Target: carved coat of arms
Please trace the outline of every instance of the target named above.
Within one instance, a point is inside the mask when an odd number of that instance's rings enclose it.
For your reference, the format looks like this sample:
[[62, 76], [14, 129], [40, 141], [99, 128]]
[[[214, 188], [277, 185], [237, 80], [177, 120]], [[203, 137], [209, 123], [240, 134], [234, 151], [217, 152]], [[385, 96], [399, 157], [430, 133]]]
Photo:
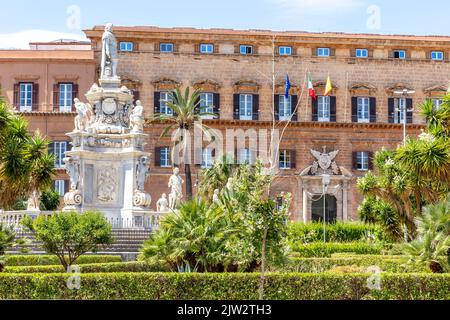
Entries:
[[311, 150], [311, 154], [313, 155], [316, 160], [311, 167], [307, 168], [309, 174], [316, 175], [324, 174], [339, 175], [341, 170], [335, 161], [335, 159], [339, 153], [339, 150], [328, 153], [326, 150], [326, 147], [323, 147], [323, 153], [315, 150]]

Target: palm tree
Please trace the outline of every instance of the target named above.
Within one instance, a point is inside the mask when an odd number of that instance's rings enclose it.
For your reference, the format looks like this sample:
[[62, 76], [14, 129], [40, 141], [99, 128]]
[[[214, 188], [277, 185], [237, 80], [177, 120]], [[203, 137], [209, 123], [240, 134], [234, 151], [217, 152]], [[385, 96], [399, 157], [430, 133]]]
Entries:
[[184, 95], [181, 93], [180, 88], [176, 88], [173, 92], [170, 92], [167, 100], [163, 100], [166, 105], [173, 111], [173, 115], [163, 114], [155, 114], [149, 122], [161, 122], [170, 124], [163, 130], [161, 137], [166, 135], [169, 131], [174, 130], [173, 134], [174, 140], [174, 147], [177, 147], [183, 154], [183, 158], [186, 181], [186, 185], [187, 201], [192, 200], [193, 193], [191, 167], [188, 153], [191, 142], [189, 138], [192, 130], [196, 127], [200, 129], [202, 133], [208, 133], [208, 128], [202, 124], [202, 116], [212, 115], [214, 114], [203, 112], [200, 108], [201, 101], [200, 98], [200, 90], [195, 90], [191, 95], [189, 87], [185, 89]]
[[220, 161], [216, 161], [211, 168], [206, 169], [202, 173], [201, 181], [199, 189], [199, 194], [207, 199], [211, 199], [216, 189], [222, 190], [226, 185], [229, 179], [232, 175], [235, 169], [235, 165], [232, 165], [230, 159], [224, 154]]
[[47, 154], [48, 141], [41, 137], [40, 133], [36, 132], [34, 136], [29, 135], [27, 122], [21, 117], [12, 113], [5, 103], [0, 103], [0, 207], [5, 208], [10, 208], [19, 197], [28, 197], [31, 193], [36, 192], [40, 193], [50, 187], [53, 175], [55, 174], [53, 156]]

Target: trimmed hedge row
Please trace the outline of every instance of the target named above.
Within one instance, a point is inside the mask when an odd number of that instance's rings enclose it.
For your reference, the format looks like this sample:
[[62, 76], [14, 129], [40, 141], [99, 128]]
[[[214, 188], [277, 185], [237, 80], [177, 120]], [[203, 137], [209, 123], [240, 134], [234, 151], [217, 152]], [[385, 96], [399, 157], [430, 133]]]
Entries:
[[317, 243], [303, 244], [292, 244], [291, 249], [293, 252], [293, 256], [306, 257], [330, 257], [336, 253], [347, 253], [367, 255], [368, 254], [380, 255], [383, 251], [383, 247], [378, 244], [372, 244], [360, 242], [352, 243], [325, 243], [315, 242]]
[[[68, 275], [58, 274], [49, 275], [37, 274], [32, 275], [0, 274], [0, 299], [42, 299], [115, 300], [121, 299], [130, 300], [258, 300], [258, 292], [259, 274], [205, 274], [141, 273], [110, 273], [106, 274], [81, 274], [81, 288], [77, 290], [71, 290], [67, 288]], [[282, 300], [357, 300], [361, 299], [418, 300], [450, 300], [450, 274], [439, 275], [419, 274], [382, 274], [381, 279], [381, 290], [369, 290], [369, 275], [359, 274], [350, 275], [346, 274], [268, 274], [266, 279], [265, 292], [265, 299]]]
[[[56, 265], [61, 264], [59, 260], [56, 256], [50, 255], [6, 255], [5, 258], [5, 266], [35, 266], [52, 265]], [[77, 259], [76, 264], [80, 265], [85, 264], [106, 263], [122, 262], [121, 256], [107, 255], [83, 255]]]
[[331, 272], [338, 267], [361, 267], [364, 269], [371, 267], [378, 267], [382, 272], [397, 273], [428, 273], [430, 272], [428, 268], [420, 267], [407, 264], [408, 259], [404, 257], [365, 256], [351, 256], [343, 258], [292, 258], [286, 266], [282, 267], [280, 271], [287, 272], [310, 273], [314, 273]]
[[[102, 273], [125, 272], [129, 272], [133, 273], [140, 272], [169, 272], [171, 269], [158, 265], [151, 265], [145, 262], [128, 262], [124, 263], [120, 262], [115, 262], [111, 263], [91, 264], [85, 264], [79, 265], [81, 273]], [[64, 273], [65, 271], [62, 265], [55, 265], [53, 266], [26, 266], [6, 267], [3, 271], [4, 273], [15, 274], [25, 274], [44, 273], [48, 274], [53, 273]]]
[[[327, 224], [326, 233], [327, 239], [331, 242], [355, 242], [365, 240], [369, 238], [374, 238], [378, 240], [383, 240], [384, 238], [383, 232], [381, 228], [377, 226], [359, 223], [347, 223], [337, 222], [336, 224]], [[288, 240], [292, 243], [304, 243], [319, 242], [323, 240], [323, 223], [310, 223], [306, 224], [302, 223], [290, 223], [288, 226]]]

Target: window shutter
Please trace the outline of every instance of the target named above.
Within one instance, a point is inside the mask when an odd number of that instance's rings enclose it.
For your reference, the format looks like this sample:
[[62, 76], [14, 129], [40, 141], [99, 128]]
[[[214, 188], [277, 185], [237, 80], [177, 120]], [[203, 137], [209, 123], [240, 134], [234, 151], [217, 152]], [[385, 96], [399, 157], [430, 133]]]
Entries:
[[407, 99], [406, 99], [407, 117], [407, 123], [412, 124], [413, 122], [413, 99], [409, 98]]
[[335, 56], [335, 52], [336, 53], [334, 48], [330, 48], [330, 56], [333, 57]]
[[58, 112], [59, 110], [59, 84], [54, 84], [53, 87], [53, 110], [54, 112]]
[[372, 152], [367, 153], [369, 154], [369, 170], [373, 170], [374, 168], [374, 153]]
[[395, 108], [395, 98], [389, 98], [388, 101], [388, 119], [389, 123], [394, 123], [395, 117], [394, 118]]
[[290, 163], [291, 169], [296, 169], [296, 161], [297, 163], [296, 156], [296, 150], [291, 150], [289, 151], [290, 153]]
[[280, 105], [279, 101], [280, 97], [281, 96], [277, 94], [277, 95], [274, 96], [274, 112], [275, 120], [278, 121], [279, 119], [279, 115]]
[[377, 120], [377, 112], [376, 99], [375, 97], [371, 97], [370, 100], [370, 121], [371, 123], [375, 123]]
[[39, 107], [39, 84], [35, 83], [33, 83], [32, 103], [32, 111], [38, 111]]
[[259, 96], [258, 94], [254, 94], [253, 97], [253, 120], [259, 120]]
[[132, 91], [133, 93], [133, 98], [135, 102], [139, 100], [140, 100], [140, 92], [138, 90], [134, 90]]
[[240, 102], [240, 95], [238, 94], [234, 94], [233, 99], [233, 107], [234, 111], [233, 113], [234, 117], [234, 120], [239, 120]]
[[293, 95], [291, 96], [292, 102], [292, 113], [293, 111], [292, 121], [298, 122], [298, 110], [299, 106], [297, 106], [298, 104], [298, 97], [297, 95]]
[[356, 50], [358, 49], [352, 49], [351, 52], [351, 57], [354, 58], [356, 57]]
[[336, 97], [334, 96], [330, 96], [330, 122], [335, 122], [337, 121], [337, 117], [336, 112], [337, 112], [336, 107]]
[[156, 167], [160, 167], [161, 165], [161, 149], [163, 148], [159, 147], [156, 147], [155, 150], [155, 165]]
[[318, 98], [316, 99], [311, 99], [312, 103], [312, 121], [317, 122], [318, 120]]
[[19, 109], [20, 99], [20, 85], [21, 84], [17, 83], [15, 84], [14, 85], [14, 90], [13, 105], [18, 109]]
[[53, 155], [54, 153], [54, 142], [50, 142], [48, 145], [48, 153], [49, 155]]
[[358, 97], [352, 97], [352, 122], [358, 122], [358, 108], [357, 104], [358, 100]]
[[201, 148], [196, 148], [195, 151], [194, 163], [196, 167], [201, 167], [203, 158], [203, 149]]
[[353, 170], [357, 170], [357, 152], [353, 152], [352, 155], [352, 166]]
[[154, 92], [154, 112], [155, 114], [159, 114], [160, 112], [160, 92]]
[[216, 93], [213, 94], [214, 113], [216, 115], [215, 117], [216, 119], [220, 119], [220, 94]]

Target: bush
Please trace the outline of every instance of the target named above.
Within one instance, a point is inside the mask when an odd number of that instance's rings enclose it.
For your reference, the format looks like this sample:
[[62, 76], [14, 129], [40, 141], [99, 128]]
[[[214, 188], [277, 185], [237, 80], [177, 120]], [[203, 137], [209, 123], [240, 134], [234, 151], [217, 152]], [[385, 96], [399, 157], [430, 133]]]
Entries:
[[[5, 258], [5, 266], [35, 266], [50, 265], [54, 265], [61, 264], [59, 260], [56, 256], [46, 255], [6, 255]], [[78, 258], [76, 263], [78, 265], [100, 263], [114, 263], [122, 261], [121, 256], [109, 255], [86, 255]]]
[[[145, 262], [128, 262], [126, 263], [118, 262], [112, 263], [83, 264], [79, 266], [81, 273], [106, 273], [129, 272], [133, 273], [140, 272], [168, 272], [170, 271], [169, 267], [155, 264], [149, 264]], [[26, 266], [6, 267], [4, 270], [5, 273], [20, 273], [24, 274], [39, 273], [43, 273], [47, 274], [52, 273], [64, 273], [65, 271], [61, 265], [51, 265], [47, 266]]]
[[[69, 275], [59, 274], [26, 274], [0, 274], [0, 299], [65, 299], [88, 300], [242, 300], [257, 300], [260, 274], [214, 274], [128, 273], [110, 273], [106, 274], [81, 274], [81, 290], [69, 290], [66, 283]], [[266, 278], [265, 293], [265, 299], [274, 300], [355, 300], [366, 299], [405, 300], [450, 300], [450, 275], [416, 274], [412, 275], [398, 274], [381, 274], [381, 291], [372, 291], [368, 289], [369, 274], [268, 274]]]
[[363, 268], [355, 273], [366, 273], [368, 268], [375, 266], [380, 268], [382, 272], [399, 273], [426, 273], [428, 269], [415, 267], [407, 264], [407, 258], [402, 256], [398, 257], [370, 255], [364, 255], [356, 256], [348, 255], [343, 257], [338, 256], [330, 258], [292, 258], [287, 265], [276, 271], [307, 273], [313, 273], [332, 272], [334, 268], [349, 267]]
[[59, 193], [53, 190], [49, 190], [44, 192], [43, 192], [40, 199], [40, 209], [43, 211], [55, 211], [59, 208], [60, 204], [60, 197]]
[[293, 256], [308, 257], [331, 257], [332, 254], [337, 253], [371, 254], [380, 255], [383, 249], [383, 246], [378, 244], [370, 244], [361, 242], [351, 243], [325, 243], [315, 242], [317, 243], [303, 244], [292, 244], [291, 248], [293, 252]]
[[[328, 241], [333, 242], [354, 242], [366, 240], [376, 240], [380, 241], [385, 239], [381, 228], [374, 225], [363, 224], [359, 223], [345, 223], [339, 222], [335, 224], [328, 224], [326, 230], [326, 236]], [[288, 227], [288, 238], [289, 242], [295, 244], [317, 242], [323, 241], [323, 223], [310, 223], [306, 224], [302, 223], [290, 223]]]

